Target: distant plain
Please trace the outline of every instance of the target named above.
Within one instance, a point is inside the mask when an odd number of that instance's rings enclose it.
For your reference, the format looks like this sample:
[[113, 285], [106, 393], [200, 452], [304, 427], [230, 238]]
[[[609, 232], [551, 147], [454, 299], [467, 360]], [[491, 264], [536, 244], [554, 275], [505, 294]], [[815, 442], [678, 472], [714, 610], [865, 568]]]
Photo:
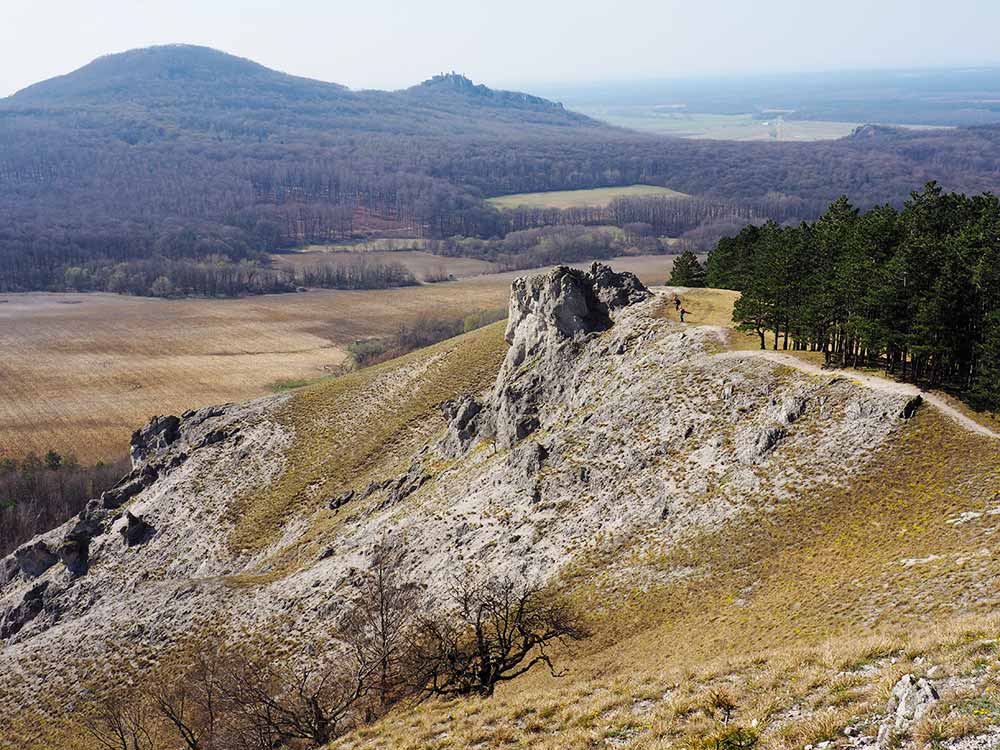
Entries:
[[765, 119], [748, 114], [725, 114], [689, 112], [658, 105], [623, 105], [619, 106], [578, 106], [576, 110], [612, 125], [661, 135], [716, 140], [749, 141], [812, 141], [837, 139], [851, 134], [861, 123], [805, 120], [788, 120], [777, 117]]

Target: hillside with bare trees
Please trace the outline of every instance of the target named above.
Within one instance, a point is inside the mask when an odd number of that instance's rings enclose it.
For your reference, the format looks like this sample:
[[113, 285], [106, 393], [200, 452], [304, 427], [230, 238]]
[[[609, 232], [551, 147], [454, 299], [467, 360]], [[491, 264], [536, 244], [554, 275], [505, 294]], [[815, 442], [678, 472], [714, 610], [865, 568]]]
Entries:
[[[281, 290], [283, 282], [268, 270], [264, 251], [376, 233], [435, 238], [462, 236], [488, 238], [549, 223], [591, 223], [578, 216], [500, 211], [483, 198], [516, 193], [640, 184], [665, 186], [699, 197], [691, 203], [639, 201], [623, 204], [612, 221], [648, 222], [662, 231], [691, 231], [720, 218], [810, 219], [840, 194], [847, 193], [862, 206], [899, 201], [931, 178], [949, 189], [976, 192], [998, 188], [1000, 130], [988, 127], [923, 132], [870, 127], [844, 140], [813, 143], [731, 143], [659, 138], [610, 127], [528, 94], [492, 90], [451, 73], [401, 91], [354, 91], [338, 85], [286, 75], [208, 48], [169, 45], [104, 57], [76, 71], [29, 87], [0, 102], [0, 291], [88, 288], [146, 294], [161, 275], [177, 289], [176, 275], [208, 259], [233, 278], [256, 266], [256, 281], [236, 285], [245, 292]], [[166, 270], [142, 281], [142, 263], [154, 263]]]

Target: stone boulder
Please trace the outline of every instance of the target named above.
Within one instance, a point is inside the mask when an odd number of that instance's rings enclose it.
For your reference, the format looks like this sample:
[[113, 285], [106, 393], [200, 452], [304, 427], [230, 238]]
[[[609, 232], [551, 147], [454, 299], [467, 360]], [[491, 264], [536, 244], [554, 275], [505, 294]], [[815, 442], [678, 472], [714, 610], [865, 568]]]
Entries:
[[36, 578], [44, 573], [56, 563], [59, 558], [48, 546], [44, 541], [39, 539], [23, 546], [15, 551], [13, 557], [23, 578], [28, 579]]
[[900, 413], [900, 417], [905, 420], [908, 420], [912, 418], [923, 403], [923, 399], [921, 395], [916, 395], [906, 403]]
[[129, 511], [126, 511], [126, 521], [120, 530], [125, 546], [130, 547], [136, 546], [145, 543], [153, 534], [155, 530], [150, 524], [141, 517], [135, 515]]
[[0, 589], [12, 581], [18, 576], [20, 570], [16, 560], [12, 554], [0, 560]]
[[44, 607], [43, 597], [49, 585], [49, 581], [42, 581], [27, 591], [19, 604], [0, 615], [0, 641], [7, 640], [16, 634], [28, 623], [40, 614]]
[[355, 498], [356, 494], [355, 490], [351, 489], [340, 493], [329, 500], [328, 505], [330, 510], [337, 512], [337, 511]]
[[591, 267], [589, 275], [594, 293], [598, 301], [608, 310], [613, 310], [640, 302], [652, 296], [650, 292], [635, 275], [630, 272], [615, 272], [608, 266], [595, 261]]
[[939, 696], [932, 683], [924, 678], [918, 678], [910, 673], [902, 677], [893, 688], [891, 695], [886, 707], [886, 716], [880, 728], [877, 741], [879, 748], [889, 748], [893, 734], [905, 733], [925, 714], [932, 704], [939, 700]]
[[446, 402], [442, 407], [443, 414], [448, 421], [448, 427], [439, 447], [446, 456], [457, 456], [468, 450], [476, 439], [484, 436], [482, 428], [485, 423], [484, 405], [471, 396], [467, 396], [458, 400]]
[[109, 516], [109, 511], [101, 506], [100, 501], [91, 500], [78, 516], [66, 533], [57, 551], [58, 556], [72, 577], [78, 577], [86, 573], [89, 567], [89, 561], [90, 545], [92, 540], [103, 533], [105, 529], [104, 525]]
[[774, 425], [765, 427], [749, 427], [740, 432], [737, 436], [736, 445], [736, 453], [742, 463], [752, 465], [760, 462], [770, 453], [775, 450], [778, 444], [789, 434], [784, 427]]

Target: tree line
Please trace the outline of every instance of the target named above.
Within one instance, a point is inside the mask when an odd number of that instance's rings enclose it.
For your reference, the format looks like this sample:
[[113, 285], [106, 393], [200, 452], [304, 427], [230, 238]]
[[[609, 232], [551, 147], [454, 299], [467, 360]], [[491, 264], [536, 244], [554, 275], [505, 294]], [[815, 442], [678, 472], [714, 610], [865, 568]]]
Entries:
[[349, 606], [320, 641], [305, 645], [251, 635], [234, 642], [209, 631], [159, 667], [155, 674], [135, 674], [129, 679], [102, 680], [89, 687], [99, 696], [75, 711], [69, 723], [82, 729], [94, 747], [103, 750], [267, 750], [320, 748], [347, 732], [375, 721], [397, 706], [433, 696], [490, 697], [498, 686], [542, 665], [557, 675], [551, 650], [554, 645], [579, 640], [588, 635], [578, 611], [563, 597], [523, 577], [490, 576], [469, 568], [455, 575], [436, 605], [406, 573], [402, 552], [382, 542], [375, 547], [369, 565], [360, 574]]
[[26, 288], [51, 291], [106, 292], [131, 295], [161, 297], [190, 296], [223, 297], [294, 292], [301, 287], [336, 289], [379, 289], [416, 285], [418, 281], [405, 266], [396, 262], [368, 262], [363, 259], [339, 265], [316, 264], [292, 268], [274, 266], [269, 255], [259, 253], [233, 262], [226, 255], [212, 254], [203, 257], [167, 257], [158, 255], [110, 264], [94, 259], [78, 265], [56, 266], [47, 274], [32, 268], [33, 284], [23, 286], [0, 274], [0, 291], [21, 291]]
[[99, 495], [120, 480], [131, 468], [127, 457], [90, 466], [81, 465], [72, 454], [65, 456], [51, 450], [41, 457], [32, 452], [20, 460], [8, 457], [0, 457], [0, 559], [36, 535], [54, 528], [82, 510], [88, 500]]
[[930, 386], [953, 388], [984, 408], [1000, 409], [1000, 201], [990, 193], [973, 196], [945, 192], [934, 181], [912, 195], [900, 210], [884, 204], [862, 213], [842, 196], [816, 221], [786, 227], [770, 221], [761, 227], [749, 225], [736, 235], [722, 240], [708, 258], [707, 284], [741, 291], [733, 316], [740, 328], [757, 335], [761, 346], [822, 352], [827, 363], [884, 368], [887, 373]]
[[472, 257], [496, 263], [500, 271], [508, 271], [639, 253], [654, 254], [666, 252], [666, 248], [653, 234], [652, 228], [648, 225], [633, 224], [622, 230], [615, 228], [572, 225], [544, 227], [511, 232], [501, 239], [485, 239], [458, 237], [428, 242], [425, 249], [437, 255]]

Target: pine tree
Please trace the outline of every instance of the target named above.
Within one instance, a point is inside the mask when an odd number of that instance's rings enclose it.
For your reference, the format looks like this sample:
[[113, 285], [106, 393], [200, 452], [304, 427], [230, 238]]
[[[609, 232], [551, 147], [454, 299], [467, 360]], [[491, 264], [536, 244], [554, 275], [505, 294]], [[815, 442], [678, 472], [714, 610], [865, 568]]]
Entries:
[[673, 286], [690, 287], [705, 287], [705, 270], [693, 252], [685, 250], [674, 262], [671, 275], [668, 283]]
[[978, 349], [978, 367], [975, 374], [970, 395], [972, 399], [978, 406], [1000, 412], [1000, 311], [995, 311], [987, 317], [984, 327], [983, 340]]
[[720, 242], [709, 261], [709, 280], [733, 281], [742, 294], [732, 316], [740, 329], [757, 334], [763, 349], [767, 333], [773, 334], [773, 347], [811, 348], [846, 366], [880, 365], [906, 379], [955, 389], [986, 408], [1000, 408], [1000, 200], [990, 194], [974, 197], [944, 192], [933, 182], [914, 194], [901, 211], [882, 205], [862, 214], [844, 198], [836, 200], [818, 221], [784, 228], [773, 221]]

